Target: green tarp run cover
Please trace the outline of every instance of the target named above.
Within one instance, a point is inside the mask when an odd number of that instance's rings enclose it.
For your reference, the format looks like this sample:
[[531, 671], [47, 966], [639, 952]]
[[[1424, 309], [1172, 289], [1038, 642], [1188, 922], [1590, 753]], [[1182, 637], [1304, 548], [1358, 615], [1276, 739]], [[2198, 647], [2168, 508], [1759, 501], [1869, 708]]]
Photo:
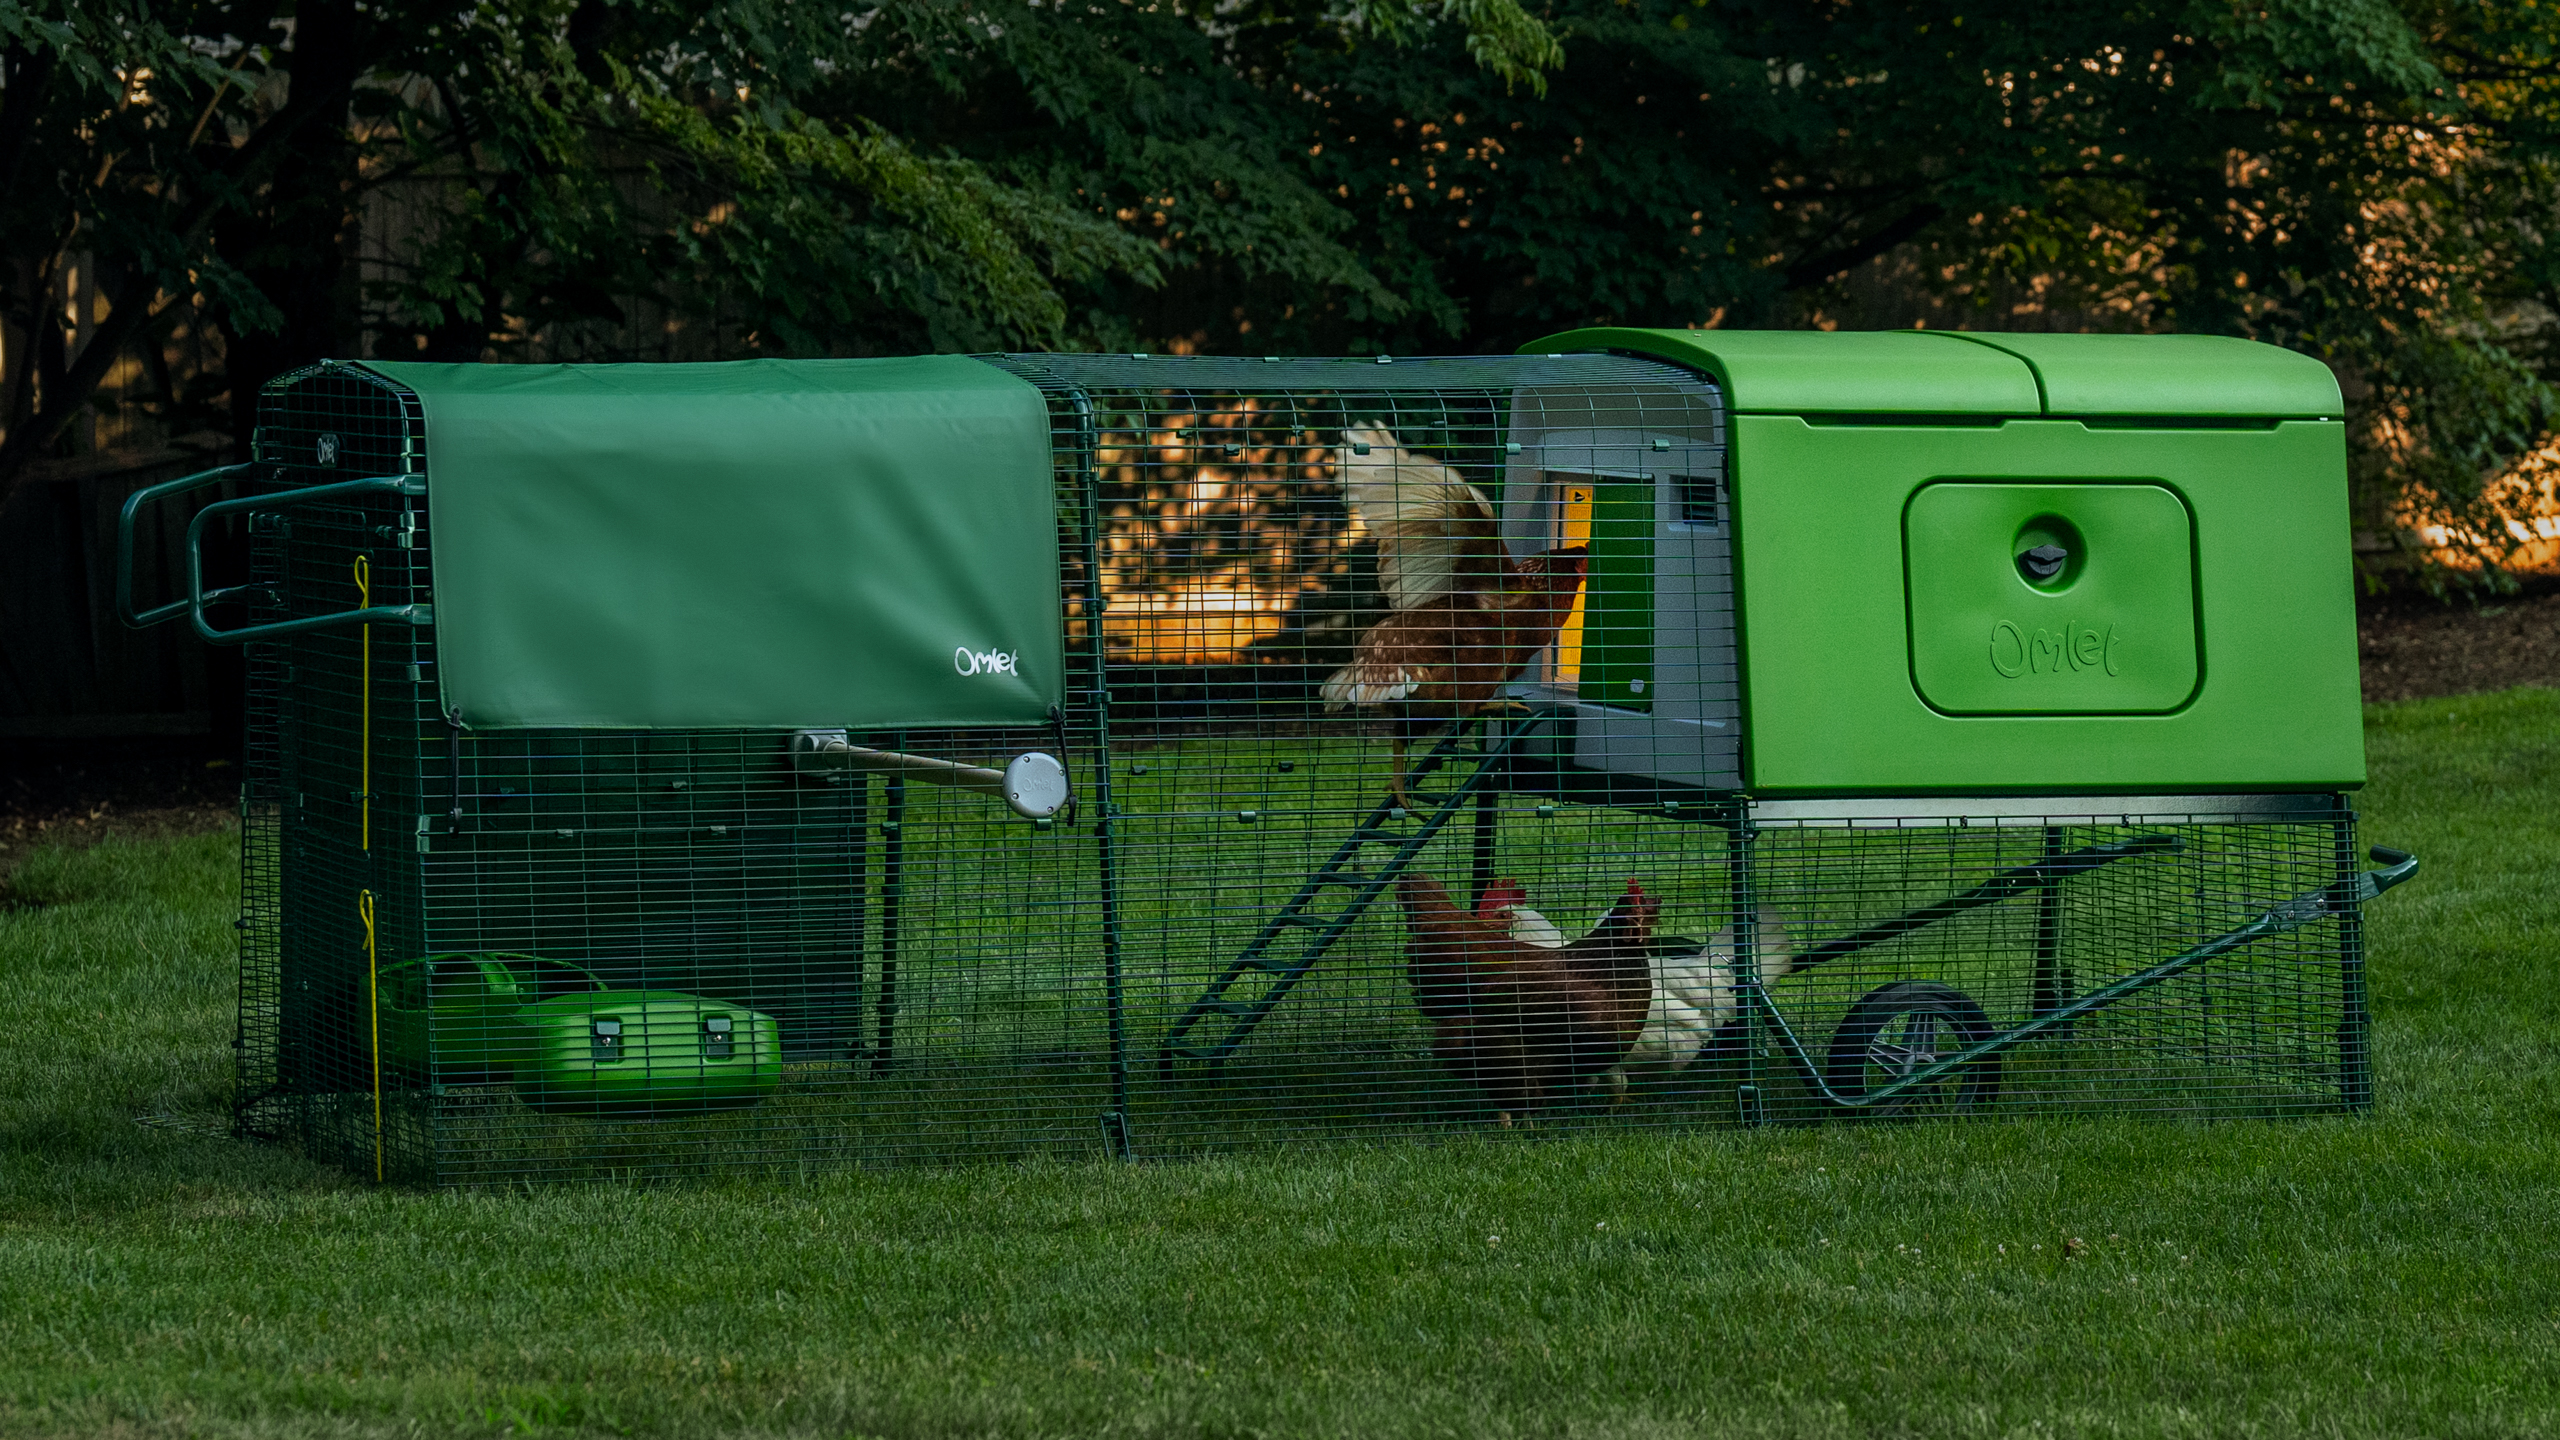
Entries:
[[967, 357], [552, 366], [372, 363], [368, 367], [415, 392], [424, 409], [441, 698], [469, 727], [812, 728], [1035, 723], [1061, 698], [1063, 659], [1056, 525], [1045, 404], [1029, 384]]

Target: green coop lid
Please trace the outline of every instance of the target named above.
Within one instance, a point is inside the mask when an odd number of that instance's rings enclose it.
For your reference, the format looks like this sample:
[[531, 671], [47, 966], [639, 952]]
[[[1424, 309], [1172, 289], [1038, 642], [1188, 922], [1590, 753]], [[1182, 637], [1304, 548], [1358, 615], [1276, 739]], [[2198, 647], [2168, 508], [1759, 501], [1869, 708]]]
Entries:
[[1932, 414], [2032, 415], [2040, 413], [2040, 397], [2031, 369], [2017, 358], [1981, 347], [1947, 343], [1941, 332], [1706, 331], [1597, 328], [1572, 331], [1522, 347], [1530, 352], [1621, 351], [1658, 356], [1714, 374], [1735, 413]]
[[373, 362], [367, 367], [413, 391], [424, 410], [438, 668], [443, 703], [471, 727], [812, 728], [1039, 723], [1062, 696], [1063, 640], [1046, 408], [1033, 386], [966, 356], [873, 360], [765, 360], [711, 364], [487, 365]]
[[2343, 412], [2337, 383], [2325, 364], [2294, 351], [2230, 337], [2081, 334], [2027, 334], [1905, 330], [1864, 332], [1692, 330], [1596, 328], [1566, 332], [1522, 347], [1526, 352], [1619, 351], [1658, 356], [1714, 374], [1737, 414], [2120, 416], [2240, 418], [2334, 417]]
[[2333, 373], [2317, 359], [2279, 347], [2223, 336], [1929, 332], [1962, 339], [2018, 357], [2036, 371], [2045, 413], [2059, 416], [2334, 417], [2342, 413], [2341, 394]]

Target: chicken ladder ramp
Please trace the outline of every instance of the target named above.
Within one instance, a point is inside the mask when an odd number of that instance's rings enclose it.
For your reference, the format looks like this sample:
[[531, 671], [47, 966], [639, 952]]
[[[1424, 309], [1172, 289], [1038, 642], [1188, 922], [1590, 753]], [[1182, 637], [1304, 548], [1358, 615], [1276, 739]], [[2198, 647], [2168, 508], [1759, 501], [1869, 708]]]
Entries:
[[[1168, 1077], [1178, 1059], [1191, 1059], [1216, 1067], [1229, 1058], [1485, 783], [1498, 760], [1506, 756], [1542, 717], [1531, 715], [1506, 726], [1486, 721], [1471, 749], [1462, 730], [1443, 739], [1410, 770], [1407, 781], [1415, 781], [1456, 761], [1473, 761], [1456, 783], [1440, 793], [1408, 795], [1426, 804], [1411, 830], [1388, 829], [1399, 809], [1391, 796], [1382, 800], [1264, 926], [1242, 952], [1168, 1031], [1159, 1066]], [[1364, 872], [1355, 863], [1370, 845], [1394, 846], [1382, 862]], [[1251, 998], [1231, 998], [1238, 984], [1255, 975], [1269, 976], [1267, 987]], [[1226, 1032], [1213, 1043], [1184, 1043], [1198, 1030], [1223, 1024]], [[1337, 909], [1325, 910], [1324, 901], [1338, 895], [1347, 896]]]

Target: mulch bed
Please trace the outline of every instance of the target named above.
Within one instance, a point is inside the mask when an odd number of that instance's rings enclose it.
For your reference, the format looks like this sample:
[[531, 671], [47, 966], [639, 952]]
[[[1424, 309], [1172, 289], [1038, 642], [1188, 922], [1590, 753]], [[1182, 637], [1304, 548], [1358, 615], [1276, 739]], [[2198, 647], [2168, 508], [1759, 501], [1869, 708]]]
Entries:
[[2368, 603], [2358, 618], [2364, 699], [2375, 702], [2499, 690], [2524, 685], [2560, 687], [2560, 577], [2536, 578], [2520, 594], [2467, 603], [2446, 604], [2423, 598]]
[[142, 836], [196, 834], [228, 828], [236, 822], [241, 769], [215, 742], [198, 739], [98, 741], [8, 741], [0, 744], [0, 901], [5, 901], [5, 877], [28, 850], [41, 843], [86, 844], [109, 835]]

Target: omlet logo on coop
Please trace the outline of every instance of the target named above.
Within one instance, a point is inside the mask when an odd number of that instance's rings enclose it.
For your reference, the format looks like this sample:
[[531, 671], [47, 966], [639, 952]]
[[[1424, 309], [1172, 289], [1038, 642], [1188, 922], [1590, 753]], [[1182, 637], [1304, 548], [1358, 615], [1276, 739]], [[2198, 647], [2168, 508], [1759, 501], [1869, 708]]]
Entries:
[[975, 651], [964, 645], [956, 648], [954, 654], [955, 671], [962, 676], [975, 676], [983, 674], [1014, 675], [1019, 673], [1016, 667], [1018, 652], [987, 651]]
[[2074, 622], [2055, 632], [2039, 628], [2030, 632], [2007, 620], [1995, 621], [1990, 634], [1989, 656], [1992, 667], [2004, 678], [2015, 679], [2028, 674], [2061, 674], [2070, 671], [2102, 671], [2110, 677], [2121, 673], [2119, 628], [2111, 623], [2103, 628]]

